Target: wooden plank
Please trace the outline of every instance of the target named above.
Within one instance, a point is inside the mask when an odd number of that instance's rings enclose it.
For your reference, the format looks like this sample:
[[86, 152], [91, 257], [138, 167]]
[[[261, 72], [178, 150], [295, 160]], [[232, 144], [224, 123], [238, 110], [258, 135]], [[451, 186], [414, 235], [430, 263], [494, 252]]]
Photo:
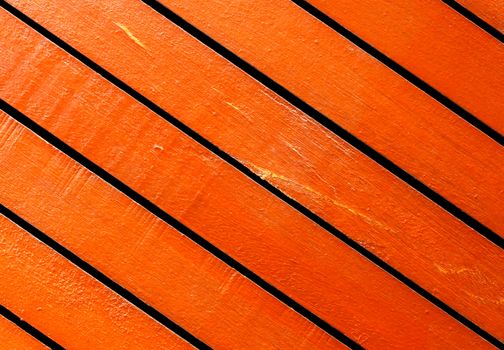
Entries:
[[504, 32], [504, 0], [457, 0], [456, 2], [463, 6], [488, 23], [494, 27], [501, 32]]
[[[6, 307], [66, 348], [79, 349], [101, 348], [106, 349], [188, 349], [192, 347], [169, 330], [156, 322], [59, 255], [41, 243], [2, 215], [0, 219], [0, 273], [2, 280], [0, 287], [0, 299]], [[1, 115], [3, 127], [6, 115]], [[3, 147], [10, 142], [4, 138]], [[2, 137], [14, 136], [11, 134], [2, 134]]]
[[[1, 123], [2, 135], [0, 188], [0, 200], [8, 207], [96, 268], [158, 310], [210, 346], [218, 348], [281, 348], [320, 349], [344, 348], [336, 340], [280, 302], [112, 187], [40, 139], [2, 112]], [[468, 340], [477, 344], [480, 340], [462, 328], [458, 333]], [[78, 293], [80, 288], [66, 280], [68, 290]], [[142, 326], [157, 328], [145, 320], [137, 319]], [[12, 271], [22, 276], [27, 275], [21, 271]]]
[[[401, 317], [382, 315], [408, 310], [411, 306], [395, 307], [398, 297], [376, 303], [368, 293], [377, 289], [369, 284], [366, 263], [359, 259], [326, 232], [301, 217], [286, 205], [201, 147], [129, 97], [77, 63], [69, 56], [12, 19], [3, 21], [13, 32], [5, 30], [1, 42], [4, 54], [0, 69], [5, 79], [0, 85], [0, 95], [46, 128], [106, 169], [273, 284], [352, 337], [362, 339], [392, 330], [408, 337]], [[499, 298], [503, 280], [497, 269], [503, 258], [500, 250], [423, 198], [400, 191], [402, 184], [378, 167], [354, 166], [364, 158], [340, 142], [332, 147], [330, 155], [343, 163], [332, 179], [342, 178], [344, 187], [353, 176], [355, 188], [366, 184], [365, 191], [349, 191], [342, 187], [341, 193], [353, 193], [361, 198], [362, 207], [374, 198], [370, 194], [382, 188], [375, 196], [383, 200], [378, 203], [383, 206], [387, 197], [407, 199], [412, 202], [407, 215], [397, 210], [400, 204], [390, 204], [386, 225], [374, 218], [372, 210], [358, 210], [319, 199], [320, 209], [350, 219], [347, 227], [362, 225], [363, 233], [373, 235], [361, 241], [368, 247], [413, 276], [432, 291], [479, 323], [499, 331], [502, 314], [493, 301]], [[389, 231], [396, 213], [400, 213], [397, 222], [404, 221], [397, 231]], [[368, 174], [383, 181], [371, 186], [370, 179], [362, 180], [361, 175]], [[340, 308], [341, 300], [349, 300], [347, 294], [360, 303], [344, 305], [345, 311]], [[303, 154], [306, 144], [290, 140]], [[344, 266], [363, 266], [350, 269], [356, 275], [348, 275]], [[357, 259], [358, 263], [341, 264], [344, 259]], [[327, 158], [321, 158], [317, 167], [328, 164]], [[334, 138], [327, 138], [326, 144], [322, 138], [319, 145], [328, 145]], [[317, 271], [326, 276], [321, 281], [313, 271]], [[381, 276], [383, 285], [390, 285], [389, 279]], [[298, 188], [300, 195], [311, 195], [305, 190]], [[267, 261], [277, 261], [279, 266], [271, 266]], [[341, 260], [326, 258], [339, 255]], [[281, 116], [281, 109], [271, 111]], [[304, 139], [299, 132], [293, 136]], [[308, 242], [305, 232], [311, 232]]]
[[49, 349], [44, 345], [16, 325], [0, 315], [0, 344], [3, 349], [17, 350], [28, 350], [45, 349]]
[[[496, 152], [502, 158], [502, 153], [492, 141], [431, 98], [288, 0], [271, 1], [265, 0], [228, 2], [217, 0], [206, 1], [202, 4], [189, 0], [160, 0], [163, 4], [230, 49], [372, 147], [468, 213], [501, 234], [504, 233], [504, 207], [495, 190], [499, 181], [487, 166]], [[314, 4], [398, 62], [483, 119], [502, 133], [504, 129], [504, 46], [472, 25], [439, 1], [409, 1], [405, 4], [387, 0], [377, 1], [336, 1], [314, 0]], [[441, 154], [433, 154], [432, 149], [438, 150]], [[474, 179], [483, 179], [475, 185]], [[501, 180], [499, 189], [504, 188]]]
[[[44, 0], [32, 1], [10, 0], [15, 4], [60, 36], [219, 146], [251, 167], [258, 165], [257, 173], [261, 174], [260, 168], [288, 177], [266, 165], [278, 158], [277, 150], [280, 146], [289, 152], [287, 143], [269, 140], [258, 153], [258, 145], [244, 147], [254, 138], [263, 139], [265, 129], [270, 129], [274, 138], [292, 133], [291, 129], [302, 127], [316, 129], [312, 134], [303, 133], [303, 139], [329, 137], [326, 129], [307, 124], [305, 117], [290, 106], [273, 106], [285, 102], [201, 45], [157, 14], [134, 0], [118, 0], [112, 2], [74, 5], [70, 2], [45, 4]], [[504, 232], [504, 205], [500, 199], [504, 187], [502, 179], [504, 152], [500, 146], [383, 66], [296, 7], [294, 14], [280, 17], [289, 25], [309, 33], [315, 32], [313, 40], [291, 40], [303, 52], [285, 58], [275, 67], [282, 72], [289, 65], [289, 73], [284, 75], [304, 86], [309, 93], [330, 106], [317, 106], [343, 126], [416, 177], [502, 236]], [[337, 56], [327, 60], [335, 64], [313, 64], [314, 60], [308, 60], [302, 65], [294, 63], [310, 54], [329, 53]], [[273, 58], [285, 51], [283, 47], [258, 55]], [[148, 42], [149, 50], [132, 39], [128, 33], [141, 42], [135, 35]], [[262, 35], [259, 30], [251, 29], [248, 38]], [[295, 160], [301, 157], [292, 149], [288, 157]], [[301, 202], [285, 185], [282, 189]], [[324, 80], [312, 86], [305, 83], [316, 81], [318, 77]], [[334, 71], [321, 73], [320, 66]], [[132, 27], [124, 32], [123, 22]], [[81, 25], [90, 27], [85, 31], [78, 30]], [[499, 77], [504, 70], [499, 69], [494, 75]], [[266, 43], [257, 46], [268, 51]], [[270, 6], [278, 6], [280, 2], [270, 2]], [[276, 9], [271, 16], [277, 22]], [[263, 36], [269, 38], [275, 36], [269, 32]], [[253, 2], [239, 2], [245, 7]], [[273, 71], [267, 70], [273, 77], [278, 78]], [[245, 45], [236, 51], [245, 52]], [[299, 72], [292, 67], [304, 67]], [[504, 90], [497, 87], [494, 94]], [[58, 15], [49, 17], [49, 11]], [[254, 158], [245, 152], [255, 153]], [[498, 63], [487, 66], [500, 67]], [[286, 32], [279, 29], [275, 33]], [[342, 85], [334, 86], [335, 81]], [[327, 93], [336, 95], [332, 98]]]
[[307, 0], [312, 4], [357, 35], [440, 91], [500, 133], [504, 135], [504, 120], [502, 114], [504, 107], [504, 47], [500, 42], [442, 2], [437, 0], [416, 0], [404, 2], [381, 0], [347, 1]]

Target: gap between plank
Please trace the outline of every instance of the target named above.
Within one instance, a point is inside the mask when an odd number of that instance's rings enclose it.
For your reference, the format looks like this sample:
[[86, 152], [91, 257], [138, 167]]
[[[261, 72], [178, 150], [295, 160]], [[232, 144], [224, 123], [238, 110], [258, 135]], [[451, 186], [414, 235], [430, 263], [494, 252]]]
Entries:
[[[138, 92], [42, 26], [9, 4], [1, 1], [3, 7], [13, 15], [38, 32], [135, 99], [169, 122], [185, 134], [212, 152], [295, 209], [319, 225], [369, 260], [381, 268], [480, 336], [498, 347], [504, 345], [499, 340], [465, 317], [394, 268], [363, 247], [304, 206], [286, 195], [268, 182], [262, 179], [241, 163], [171, 115], [159, 106]], [[169, 214], [141, 195], [92, 162], [22, 114], [4, 101], [0, 100], [0, 107], [24, 125], [69, 156], [80, 163], [155, 215], [175, 228], [199, 245], [293, 309], [343, 343], [353, 348], [361, 348], [357, 343], [273, 286], [174, 218]], [[486, 236], [500, 247], [504, 247], [503, 241], [497, 234], [490, 232], [496, 237]], [[205, 37], [214, 42], [212, 39], [201, 33]], [[442, 197], [434, 192], [437, 196]]]
[[[216, 247], [166, 212], [81, 154], [40, 126], [16, 109], [0, 99], [0, 109], [17, 121], [66, 155], [86, 168], [134, 201], [186, 236], [207, 251], [246, 277], [267, 292], [349, 347], [355, 349], [361, 349], [361, 346], [328, 323], [313, 313], [231, 257]], [[305, 208], [295, 208], [301, 206], [294, 201], [289, 200], [295, 209], [306, 211], [302, 213], [328, 231], [369, 260], [387, 272], [426, 299], [479, 335], [483, 338], [496, 346], [503, 345], [497, 339], [424, 289], [357, 243]], [[70, 260], [82, 268], [78, 263], [83, 264], [90, 269], [94, 269], [72, 253], [33, 227], [42, 238], [37, 237], [52, 248], [61, 253], [71, 256]], [[134, 301], [140, 303], [138, 307], [145, 311], [142, 307], [148, 308], [147, 313], [156, 319], [165, 319], [163, 315], [140, 300], [132, 294], [110, 280], [119, 290], [112, 290], [124, 297], [119, 291], [124, 291]], [[5, 215], [31, 233], [32, 226], [24, 227], [23, 222], [19, 223], [15, 220], [23, 220], [0, 204], [0, 212], [7, 211]], [[110, 279], [96, 271], [101, 278]], [[96, 277], [93, 273], [83, 268], [87, 272]], [[8, 214], [16, 216], [12, 218]], [[76, 263], [71, 259], [77, 259]], [[154, 312], [153, 316], [148, 312]]]
[[449, 98], [432, 86], [371, 45], [318, 9], [304, 0], [290, 0], [298, 6], [326, 25], [331, 28], [358, 47], [419, 89], [443, 105], [457, 115], [475, 127], [501, 145], [504, 146], [504, 136], [471, 113], [454, 101]]
[[456, 1], [452, 0], [441, 0], [443, 2], [457, 12], [480, 28], [488, 33], [501, 42], [504, 43], [504, 34], [487, 22], [460, 4]]
[[[278, 83], [238, 56], [161, 4], [154, 0], [141, 0], [146, 4], [201, 42], [249, 75], [315, 120], [384, 168], [429, 199], [498, 246], [504, 249], [504, 239], [491, 229], [451, 202], [377, 151], [331, 120], [323, 114]], [[332, 21], [339, 31], [343, 32], [350, 36], [362, 46], [370, 47], [365, 51], [375, 57], [369, 50], [378, 55], [385, 56], [326, 16], [314, 8], [321, 16], [327, 17], [327, 21]], [[386, 58], [395, 65], [393, 69], [404, 71], [401, 75], [410, 76], [428, 86], [419, 79], [391, 60]], [[504, 146], [504, 137], [494, 131], [495, 135], [492, 138]], [[154, 103], [143, 96], [141, 100], [135, 97], [150, 108]], [[157, 111], [163, 108], [156, 105], [156, 113], [161, 114]], [[237, 167], [234, 163], [221, 156], [225, 160]], [[168, 114], [163, 110], [162, 116]], [[437, 91], [429, 87], [435, 92], [441, 96]], [[140, 95], [135, 90], [135, 95]], [[298, 0], [292, 0], [297, 4]], [[306, 6], [312, 6], [302, 2]]]
[[[211, 349], [210, 347], [157, 310], [146, 303], [108, 277], [88, 263], [61, 245], [6, 207], [0, 203], [0, 213], [22, 228], [37, 239], [81, 269], [120, 296], [157, 321], [194, 346], [199, 349]], [[50, 339], [45, 337], [50, 341], [57, 345], [61, 350], [63, 348]], [[39, 332], [43, 337], [43, 334]]]
[[4, 306], [0, 304], [0, 315], [4, 317], [16, 325], [37, 340], [51, 349], [58, 350], [63, 350], [64, 348], [55, 341], [43, 333], [27, 322], [23, 320], [18, 316]]
[[[183, 234], [211, 254], [246, 277], [265, 291], [313, 323], [344, 344], [354, 349], [360, 349], [361, 346], [328, 323], [316, 315], [250, 270], [163, 210], [142, 195], [138, 193], [55, 136], [34, 122], [22, 113], [4, 101], [0, 98], [0, 109], [41, 138], [78, 163], [89, 170], [116, 189], [157, 217]], [[117, 284], [53, 240], [37, 230], [39, 235], [43, 235], [45, 240], [37, 237], [70, 260], [104, 284], [169, 328], [175, 327], [186, 336], [201, 344], [200, 348], [205, 349], [209, 347], [197, 339], [158, 311], [148, 305], [122, 287]], [[15, 215], [0, 203], [0, 213], [5, 209], [8, 214]], [[19, 225], [31, 233], [25, 226]], [[98, 278], [104, 278], [104, 282]], [[112, 283], [111, 287], [106, 283]], [[91, 273], [85, 269], [90, 269]], [[11, 220], [17, 223], [15, 219]]]

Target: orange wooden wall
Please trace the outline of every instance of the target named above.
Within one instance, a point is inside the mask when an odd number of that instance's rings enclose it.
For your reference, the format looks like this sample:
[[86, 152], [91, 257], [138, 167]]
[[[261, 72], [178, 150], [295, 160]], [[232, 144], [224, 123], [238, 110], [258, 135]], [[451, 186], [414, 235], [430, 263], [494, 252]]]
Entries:
[[504, 47], [497, 32], [500, 3], [419, 1], [232, 1], [146, 0], [82, 1], [8, 0], [0, 13], [0, 201], [3, 215], [0, 220], [0, 304], [12, 317], [0, 321], [0, 335], [16, 346], [80, 348], [238, 348], [242, 349], [425, 348], [498, 348], [504, 338], [503, 298], [504, 172]]

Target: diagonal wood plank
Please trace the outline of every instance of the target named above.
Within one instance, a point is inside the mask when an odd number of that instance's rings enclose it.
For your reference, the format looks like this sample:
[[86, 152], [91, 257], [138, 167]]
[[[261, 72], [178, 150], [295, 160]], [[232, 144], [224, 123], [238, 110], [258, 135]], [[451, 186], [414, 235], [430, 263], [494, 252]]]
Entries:
[[456, 0], [456, 2], [460, 4], [481, 18], [501, 32], [504, 32], [504, 0]]
[[[242, 138], [263, 136], [265, 119], [277, 111], [268, 107], [277, 100], [267, 89], [252, 83], [217, 57], [140, 4], [126, 0], [99, 5], [72, 6], [68, 1], [46, 12], [46, 6], [31, 2], [22, 6], [23, 1], [13, 1], [50, 27], [114, 73], [225, 150], [250, 166], [257, 165], [256, 172], [265, 176], [261, 168], [287, 176], [261, 164], [233, 149], [234, 142], [243, 148]], [[392, 75], [396, 79], [381, 86], [376, 85], [371, 91], [354, 91], [351, 96], [359, 96], [360, 106], [336, 102], [337, 107], [351, 108], [346, 112], [340, 111], [339, 115], [353, 115], [343, 120], [356, 124], [359, 129], [355, 134], [361, 137], [367, 133], [379, 137], [381, 146], [372, 143], [378, 150], [384, 152], [400, 165], [501, 235], [504, 231], [502, 203], [499, 199], [502, 193], [502, 179], [498, 176], [502, 171], [503, 149], [451, 113], [401, 80], [385, 68], [366, 59], [370, 65], [359, 71], [370, 72], [377, 79], [376, 84]], [[117, 23], [123, 26], [122, 21], [135, 26], [134, 32], [141, 33], [156, 49], [152, 53], [136, 43]], [[285, 122], [280, 118], [267, 121], [267, 125], [283, 133]], [[352, 76], [348, 86], [365, 86], [370, 80], [360, 83], [358, 76]], [[87, 31], [78, 31], [73, 23], [77, 19], [87, 27]], [[377, 93], [387, 86], [396, 89], [394, 94]], [[171, 30], [169, 35], [163, 31], [157, 33], [156, 25]], [[274, 159], [277, 154], [260, 154], [265, 158]], [[192, 75], [195, 71], [206, 78], [194, 79]], [[345, 89], [327, 89], [348, 95]], [[411, 131], [405, 129], [414, 124], [415, 135], [411, 136]], [[383, 106], [391, 107], [386, 113], [379, 112]], [[94, 17], [103, 13], [100, 25]], [[337, 35], [328, 28], [324, 27], [328, 35]], [[363, 53], [354, 53], [361, 56], [357, 61], [366, 60]], [[58, 16], [44, 16], [53, 10]], [[305, 133], [305, 138], [317, 138], [317, 136]], [[276, 153], [277, 145], [266, 150]], [[260, 117], [257, 126], [250, 120]], [[135, 12], [142, 13], [132, 23]], [[410, 102], [411, 95], [417, 96], [416, 102]], [[122, 13], [124, 8], [129, 9], [130, 15]], [[299, 9], [302, 18], [310, 18]], [[362, 116], [374, 118], [364, 122]], [[68, 18], [59, 24], [58, 18]], [[223, 79], [234, 85], [224, 85]], [[306, 124], [298, 117], [293, 120]], [[256, 116], [257, 111], [268, 114]], [[347, 63], [335, 67], [348, 67]], [[293, 149], [291, 157], [297, 157]], [[319, 90], [310, 88], [311, 93]], [[275, 101], [268, 101], [268, 95]], [[323, 101], [333, 101], [328, 97]], [[366, 103], [361, 102], [365, 95]], [[322, 128], [319, 133], [327, 132]], [[298, 126], [289, 121], [293, 127]]]
[[[3, 281], [0, 287], [0, 299], [5, 306], [66, 348], [79, 349], [160, 349], [187, 349], [191, 348], [187, 343], [112, 292], [7, 219], [0, 214], [0, 271]], [[2, 146], [6, 145], [4, 138]]]
[[[215, 0], [201, 3], [188, 0], [160, 0], [165, 5], [262, 71], [430, 187], [485, 224], [502, 234], [504, 230], [503, 204], [497, 197], [503, 194], [494, 190], [496, 182], [495, 173], [487, 168], [498, 146], [457, 116], [362, 51], [288, 0], [272, 1], [236, 1], [231, 3]], [[469, 102], [474, 101], [483, 108], [495, 105], [491, 114], [497, 123], [501, 123], [504, 97], [504, 47], [472, 28], [477, 33], [467, 38], [463, 27], [468, 25], [463, 17], [449, 25], [443, 19], [452, 10], [438, 1], [401, 3], [386, 1], [321, 1], [320, 6], [330, 14], [336, 13], [338, 22], [354, 24], [350, 29], [363, 29], [356, 34], [363, 34], [372, 44], [388, 53], [399, 62], [412, 63], [411, 69], [435, 85], [448, 83], [455, 93], [461, 92]], [[461, 27], [456, 40], [451, 38], [449, 32], [437, 42], [435, 33], [443, 33], [448, 25]], [[425, 45], [439, 45], [443, 50], [413, 46], [415, 39]], [[434, 26], [433, 33], [427, 33], [415, 27], [432, 27], [429, 23], [439, 23], [440, 28]], [[391, 14], [382, 18], [380, 10]], [[427, 14], [420, 13], [416, 7], [423, 9]], [[432, 149], [439, 150], [440, 154], [433, 154]], [[482, 179], [477, 185], [472, 179]], [[483, 45], [485, 50], [475, 50]], [[464, 40], [465, 46], [458, 44]]]
[[[36, 34], [13, 19], [3, 21], [13, 32], [2, 37], [3, 59], [0, 69], [5, 79], [0, 85], [1, 97], [6, 99], [39, 123], [143, 194], [193, 229], [203, 235], [274, 284], [339, 327], [341, 320], [337, 315], [338, 293], [344, 283], [339, 275], [329, 272], [341, 269], [339, 260], [328, 261], [327, 256], [334, 256], [341, 249], [331, 236], [299, 217], [294, 211], [254, 184], [245, 177], [146, 109]], [[424, 236], [429, 229], [434, 234], [426, 240], [415, 233], [415, 247], [404, 241], [394, 250], [387, 250], [383, 256], [392, 260], [446, 300], [478, 322], [499, 329], [499, 305], [490, 301], [499, 299], [502, 281], [497, 270], [503, 255], [497, 248], [439, 209], [428, 202], [396, 191], [392, 195], [414, 201], [410, 212], [425, 215], [426, 224], [420, 226]], [[392, 222], [389, 215], [385, 224], [375, 220], [366, 223], [387, 233], [378, 249], [385, 249], [395, 235], [387, 229]], [[383, 322], [381, 305], [367, 305], [379, 309], [374, 320], [368, 315], [369, 329], [377, 329]], [[367, 167], [344, 169], [352, 176], [368, 173], [375, 177], [382, 173]], [[347, 317], [351, 319], [366, 311], [356, 304]], [[404, 235], [410, 225], [421, 225], [413, 217], [404, 222]], [[323, 281], [313, 276], [313, 271], [328, 271]], [[340, 208], [338, 215], [354, 214], [350, 209]], [[387, 191], [400, 186], [377, 184], [375, 188], [385, 187]], [[312, 232], [309, 245], [304, 242], [305, 232]], [[344, 160], [345, 153], [353, 151], [348, 148], [336, 155]], [[270, 266], [266, 261], [279, 261], [282, 267]], [[462, 245], [457, 242], [461, 234], [469, 245]], [[363, 221], [363, 215], [353, 215], [357, 219], [349, 224]], [[355, 332], [359, 332], [355, 325], [345, 324]], [[387, 192], [380, 192], [375, 196], [383, 198]], [[457, 274], [453, 271], [464, 268], [469, 269]], [[438, 244], [446, 249], [431, 249]], [[476, 272], [485, 278], [474, 278]], [[358, 159], [354, 152], [349, 159]], [[365, 298], [368, 288], [360, 297]], [[349, 287], [343, 289], [354, 294]]]
[[[323, 349], [344, 348], [336, 340], [271, 296], [187, 238], [78, 164], [37, 137], [15, 121], [2, 113], [1, 121], [2, 139], [0, 154], [0, 201], [15, 212], [99, 270], [183, 327], [213, 348], [275, 348]], [[472, 343], [481, 344], [481, 340], [462, 328], [458, 333]], [[70, 282], [67, 289], [80, 291]], [[147, 322], [138, 320], [144, 327], [153, 327]]]
[[[501, 282], [497, 268], [502, 257], [500, 251], [428, 202], [396, 189], [397, 183], [387, 184], [391, 177], [385, 177], [385, 182], [369, 186], [369, 179], [361, 180], [362, 174], [370, 174], [371, 179], [382, 178], [384, 174], [370, 166], [355, 166], [341, 160], [342, 165], [332, 178], [333, 184], [345, 174], [339, 196], [346, 195], [344, 199], [345, 206], [337, 205], [339, 202], [324, 200], [334, 196], [334, 191], [318, 198], [298, 186], [299, 198], [303, 196], [315, 201], [318, 207], [335, 213], [333, 217], [351, 234], [355, 234], [355, 229], [361, 225], [363, 234], [376, 233], [371, 236], [354, 236], [367, 247], [393, 263], [427, 288], [477, 322], [500, 332], [498, 319], [503, 315], [491, 300], [498, 300]], [[153, 200], [195, 230], [203, 233], [213, 242], [256, 269], [254, 258], [237, 248], [255, 241], [242, 241], [251, 235], [250, 228], [258, 225], [249, 223], [257, 220], [249, 208], [249, 202], [233, 197], [231, 203], [245, 203], [239, 212], [242, 217], [238, 219], [234, 218], [234, 213], [224, 209], [228, 203], [222, 200], [222, 193], [234, 193], [241, 185], [231, 182], [229, 174], [217, 185], [205, 187], [204, 193], [216, 188], [212, 195], [207, 194], [205, 205], [194, 205], [191, 199], [197, 196], [201, 201], [201, 190], [191, 182], [166, 181], [165, 174], [170, 173], [177, 180], [180, 176], [165, 157], [154, 157], [161, 149], [155, 145], [166, 147], [166, 142], [163, 138], [169, 139], [170, 135], [159, 132], [167, 126], [152, 117], [141, 126], [142, 133], [146, 125], [160, 125], [149, 129], [153, 131], [146, 134], [152, 142], [144, 145], [145, 149], [132, 148], [123, 137], [119, 143], [107, 137], [96, 138], [91, 134], [93, 142], [81, 136], [97, 127], [90, 124], [81, 124], [82, 135], [75, 132], [77, 126], [85, 120], [96, 123], [92, 116], [98, 108], [107, 115], [116, 115], [119, 122], [111, 122], [110, 125], [117, 126], [128, 112], [119, 110], [106, 112], [108, 106], [115, 106], [117, 102], [100, 102], [91, 94], [80, 98], [85, 104], [88, 99], [93, 102], [87, 104], [93, 109], [79, 107], [71, 108], [78, 100], [71, 102], [50, 101], [62, 93], [46, 94], [47, 89], [37, 90], [37, 81], [41, 83], [46, 75], [43, 68], [37, 75], [38, 81], [28, 75], [24, 83], [14, 80], [5, 80], [3, 96], [48, 128], [80, 150], [90, 147], [90, 154], [98, 162]], [[373, 211], [381, 209], [388, 198], [410, 199], [413, 203], [398, 213], [398, 203], [394, 200], [386, 208], [386, 225], [382, 224], [382, 220], [376, 218], [370, 208], [373, 199], [370, 195], [374, 190], [377, 201]], [[235, 233], [239, 227], [245, 235], [234, 243], [218, 224], [224, 222], [233, 223], [232, 229]], [[357, 154], [346, 148], [341, 151], [333, 150], [329, 153], [336, 159], [359, 159]], [[129, 158], [130, 153], [154, 155], [147, 157], [133, 158], [138, 172], [132, 172], [129, 160], [119, 161], [118, 156], [126, 153]], [[28, 60], [15, 58], [11, 67], [17, 67], [20, 61], [29, 62], [17, 71], [12, 71], [6, 75], [32, 71], [34, 66]], [[54, 87], [67, 86], [68, 91], [88, 89], [88, 84], [73, 87], [67, 83], [55, 80]], [[48, 62], [69, 61], [57, 55], [51, 59], [41, 57], [53, 69], [57, 69]], [[358, 197], [359, 206], [346, 204], [349, 195]], [[321, 295], [314, 297], [313, 302], [320, 306], [320, 300], [328, 300], [321, 289]], [[366, 191], [347, 191], [349, 180], [355, 189], [366, 185]], [[140, 135], [128, 129], [124, 131], [116, 131], [114, 135]], [[299, 152], [308, 153], [303, 148], [307, 145], [292, 140]], [[310, 180], [314, 189], [320, 185], [319, 177]], [[52, 120], [46, 116], [62, 113], [61, 120], [57, 119]], [[216, 215], [219, 219], [198, 220], [204, 214], [207, 219], [211, 215]], [[478, 271], [486, 277], [482, 279], [474, 278], [474, 271]], [[293, 155], [293, 150], [289, 147], [289, 153], [284, 154], [286, 159]], [[327, 165], [327, 158], [321, 158], [318, 164]], [[28, 86], [24, 94], [15, 88]], [[74, 123], [72, 118], [82, 115], [79, 123]], [[106, 128], [106, 120], [100, 120], [100, 128]], [[486, 283], [487, 279], [499, 281], [496, 285]], [[300, 134], [294, 134], [292, 139], [304, 139]], [[175, 192], [182, 195], [175, 198], [167, 194]], [[185, 207], [176, 202], [185, 197]], [[126, 122], [126, 128], [139, 119], [135, 118], [130, 122]], [[281, 186], [283, 179], [276, 177], [275, 181]], [[160, 164], [155, 167], [149, 163], [159, 160]], [[111, 142], [109, 147], [103, 144], [104, 139]], [[297, 190], [291, 180], [287, 185]], [[188, 159], [183, 154], [177, 154], [182, 159]], [[257, 229], [258, 234], [269, 229]], [[460, 274], [453, 271], [468, 269]], [[444, 247], [444, 249], [431, 249], [435, 246]], [[27, 33], [21, 32], [19, 37], [25, 37]], [[301, 128], [302, 132], [309, 132], [306, 127]], [[401, 232], [401, 237], [397, 236], [392, 232]], [[398, 245], [391, 249], [391, 241]], [[281, 146], [276, 143], [276, 154]], [[320, 148], [324, 139], [318, 139]], [[249, 220], [242, 219], [246, 212]], [[28, 45], [27, 53], [34, 49]], [[389, 231], [389, 227], [395, 227], [395, 231]], [[468, 244], [459, 245], [461, 240]], [[276, 173], [286, 172], [285, 168]], [[187, 209], [188, 204], [191, 209], [188, 214]], [[312, 288], [311, 283], [307, 283], [307, 287]], [[248, 156], [257, 154], [251, 151]], [[465, 292], [459, 294], [459, 288]], [[118, 151], [109, 152], [110, 148]], [[244, 223], [239, 225], [240, 219]], [[329, 289], [331, 284], [327, 281]]]
[[10, 321], [0, 315], [0, 343], [3, 349], [17, 350], [36, 350], [49, 349], [49, 348], [34, 338], [29, 334]]
[[504, 109], [504, 47], [500, 42], [442, 2], [437, 0], [416, 0], [404, 2], [381, 0], [347, 1], [307, 0], [312, 4], [354, 33], [431, 85], [463, 107], [501, 134], [504, 135], [504, 122], [501, 114]]

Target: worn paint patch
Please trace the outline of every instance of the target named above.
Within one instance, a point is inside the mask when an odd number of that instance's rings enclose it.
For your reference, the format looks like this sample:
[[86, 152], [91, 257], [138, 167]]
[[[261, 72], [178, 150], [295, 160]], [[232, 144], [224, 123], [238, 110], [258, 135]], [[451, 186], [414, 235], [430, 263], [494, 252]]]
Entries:
[[135, 36], [133, 34], [129, 29], [128, 27], [120, 23], [116, 22], [113, 23], [119, 27], [119, 28], [125, 32], [127, 36], [131, 39], [137, 44], [143, 48], [146, 49], [146, 46]]
[[[322, 194], [311, 187], [300, 183], [280, 174], [278, 174], [269, 170], [248, 162], [242, 161], [241, 162], [248, 167], [262, 179], [267, 181], [281, 190], [285, 190], [285, 186], [297, 191], [301, 190], [302, 191], [309, 194], [313, 199], [326, 201], [348, 212], [365, 220], [368, 224], [377, 226], [388, 231], [394, 231], [391, 227], [347, 205], [328, 196]], [[290, 191], [284, 192], [289, 196]]]

